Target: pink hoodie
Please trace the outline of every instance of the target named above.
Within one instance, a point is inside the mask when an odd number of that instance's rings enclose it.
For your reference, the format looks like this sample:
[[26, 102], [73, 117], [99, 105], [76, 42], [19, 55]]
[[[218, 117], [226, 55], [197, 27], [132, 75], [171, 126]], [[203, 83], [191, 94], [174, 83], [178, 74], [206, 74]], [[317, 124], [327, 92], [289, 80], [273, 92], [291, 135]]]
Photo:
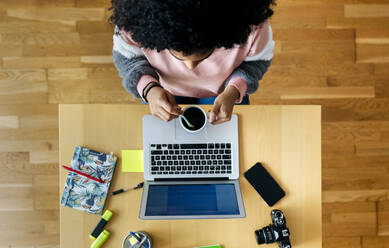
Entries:
[[[167, 50], [159, 52], [155, 50], [145, 49], [141, 47], [131, 39], [130, 34], [120, 30], [121, 38], [128, 44], [140, 48], [151, 65], [158, 73], [160, 77], [159, 83], [169, 92], [174, 95], [202, 98], [215, 96], [221, 93], [224, 89], [225, 85], [225, 81], [236, 68], [244, 61], [263, 60], [271, 60], [273, 56], [274, 41], [272, 39], [272, 31], [269, 22], [267, 21], [262, 24], [254, 28], [246, 43], [242, 45], [237, 45], [230, 49], [219, 48], [215, 49], [209, 57], [202, 61], [192, 70], [187, 67], [184, 63], [176, 58]], [[240, 98], [237, 102], [241, 101], [247, 89], [247, 85], [244, 79], [239, 77], [231, 77], [228, 83], [238, 89], [240, 93]], [[141, 96], [145, 86], [152, 81], [159, 81], [148, 75], [143, 75], [137, 83], [137, 91]]]

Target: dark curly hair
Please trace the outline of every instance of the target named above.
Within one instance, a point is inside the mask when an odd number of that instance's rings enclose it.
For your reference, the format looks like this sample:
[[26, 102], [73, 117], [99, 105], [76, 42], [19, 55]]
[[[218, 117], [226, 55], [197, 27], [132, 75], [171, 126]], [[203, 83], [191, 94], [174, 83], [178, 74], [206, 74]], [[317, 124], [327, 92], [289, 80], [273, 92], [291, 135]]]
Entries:
[[270, 7], [275, 4], [273, 0], [241, 0], [237, 1], [209, 0], [112, 0], [112, 7], [113, 13], [109, 20], [113, 23], [120, 29], [131, 33], [133, 40], [141, 45], [142, 47], [159, 51], [166, 49], [171, 49], [182, 52], [189, 55], [197, 52], [220, 47], [231, 48], [236, 44], [244, 44], [247, 40], [253, 25], [259, 25], [273, 15], [273, 11]]

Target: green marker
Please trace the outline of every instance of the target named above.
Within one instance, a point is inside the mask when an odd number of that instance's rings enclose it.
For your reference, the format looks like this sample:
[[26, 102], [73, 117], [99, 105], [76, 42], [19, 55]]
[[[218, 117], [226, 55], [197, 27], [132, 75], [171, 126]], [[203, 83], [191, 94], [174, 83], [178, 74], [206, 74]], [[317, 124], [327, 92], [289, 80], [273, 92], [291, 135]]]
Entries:
[[96, 238], [100, 235], [108, 221], [109, 221], [113, 214], [110, 210], [106, 210], [102, 216], [102, 217], [99, 222], [89, 236], [92, 240], [96, 240]]
[[107, 230], [103, 230], [99, 236], [97, 238], [92, 244], [90, 247], [91, 248], [100, 248], [105, 242], [109, 236], [110, 234]]
[[222, 246], [220, 245], [212, 245], [210, 246], [206, 246], [194, 247], [197, 248], [222, 248]]

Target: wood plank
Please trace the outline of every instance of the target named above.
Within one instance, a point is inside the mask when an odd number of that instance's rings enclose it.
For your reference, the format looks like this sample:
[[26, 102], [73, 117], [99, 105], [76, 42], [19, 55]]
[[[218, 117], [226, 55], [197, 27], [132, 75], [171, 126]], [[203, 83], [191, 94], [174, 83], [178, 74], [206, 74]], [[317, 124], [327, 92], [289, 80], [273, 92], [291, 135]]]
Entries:
[[370, 141], [372, 142], [381, 140], [381, 133], [385, 131], [389, 131], [389, 121], [359, 121], [357, 122], [322, 122], [322, 131], [323, 135], [322, 140], [332, 142], [350, 142], [352, 143]]
[[107, 8], [111, 7], [111, 2], [106, 0], [76, 0], [76, 7], [81, 8], [88, 8], [92, 7], [97, 8], [95, 7]]
[[110, 67], [107, 66], [103, 67], [94, 67], [88, 68], [88, 79], [105, 79], [113, 81], [118, 82], [122, 80], [119, 76], [118, 72], [116, 68], [117, 67], [112, 66]]
[[58, 151], [34, 151], [29, 153], [30, 155], [30, 163], [34, 164], [43, 163], [58, 163]]
[[76, 23], [62, 22], [63, 23], [53, 22], [32, 21], [20, 20], [11, 20], [7, 21], [0, 21], [0, 33], [18, 33], [25, 32], [42, 33], [65, 32], [76, 32]]
[[67, 56], [63, 57], [27, 57], [29, 58], [23, 57], [3, 57], [3, 67], [6, 68], [60, 68], [67, 67], [71, 68], [76, 67], [80, 67], [80, 57], [72, 56]]
[[326, 0], [327, 3], [330, 3], [335, 4], [333, 3], [342, 4], [382, 4], [387, 3], [387, 0]]
[[54, 150], [58, 150], [58, 141], [59, 140], [56, 139], [52, 140], [10, 140], [12, 141], [6, 140], [0, 140], [0, 151], [5, 152], [28, 152], [35, 151], [50, 150], [48, 151]]
[[295, 75], [288, 77], [276, 75], [273, 73], [269, 72], [269, 74], [261, 80], [260, 84], [261, 90], [268, 90], [283, 91], [283, 88], [290, 89], [290, 88], [315, 87], [323, 87], [327, 86], [327, 81], [326, 77], [322, 76], [311, 76]]
[[51, 68], [53, 69], [48, 69], [48, 80], [84, 80], [88, 79], [88, 69], [86, 68]]
[[0, 69], [0, 83], [1, 83], [5, 81], [45, 81], [46, 79], [46, 74], [45, 70], [41, 69]]
[[114, 25], [106, 21], [77, 21], [77, 26], [76, 28], [78, 33], [82, 34], [86, 34], [105, 33], [109, 33], [113, 35], [114, 29]]
[[379, 64], [374, 64], [374, 74], [377, 75], [383, 75], [387, 76], [389, 71], [389, 63], [383, 63]]
[[[366, 168], [361, 167], [355, 168], [323, 168], [323, 172], [322, 185], [323, 190], [366, 190], [387, 189], [389, 186], [389, 182], [387, 179], [389, 176], [388, 167], [383, 165], [375, 167], [370, 166]], [[339, 178], [339, 174], [343, 175]]]
[[0, 129], [5, 129], [3, 128], [10, 129], [15, 129], [19, 128], [19, 120], [18, 116], [0, 116]]
[[315, 50], [315, 52], [320, 51], [324, 52], [329, 51], [332, 53], [344, 51], [348, 50], [349, 51], [355, 51], [355, 41], [352, 39], [348, 40], [344, 40], [316, 41], [283, 41], [282, 44], [282, 52], [292, 52], [305, 53], [309, 53]]
[[342, 63], [348, 63], [355, 60], [355, 52], [352, 50], [343, 50], [338, 52], [326, 51], [320, 51], [313, 53], [286, 52], [282, 52], [272, 59], [272, 65], [279, 65], [302, 64], [317, 64], [332, 65]]
[[[353, 98], [351, 99], [360, 98], [373, 98], [375, 95], [375, 90], [373, 86], [361, 87], [355, 86], [357, 87], [289, 87], [286, 83], [283, 88], [276, 88], [278, 84], [267, 86], [263, 85], [260, 91], [256, 96], [256, 98], [272, 99], [277, 98], [284, 100], [299, 99], [297, 100], [306, 99], [336, 99]], [[315, 82], [313, 81], [307, 82], [307, 86], [308, 85]]]
[[288, 5], [287, 6], [277, 5], [274, 9], [276, 14], [281, 16], [285, 16], [292, 17], [296, 16], [296, 13], [304, 13], [304, 16], [309, 17], [328, 17], [326, 16], [343, 17], [344, 13], [343, 6], [338, 4], [327, 4], [324, 2], [320, 2], [322, 3], [314, 4], [306, 4], [302, 5], [302, 6], [298, 4]]
[[54, 105], [45, 104], [41, 104], [19, 105], [14, 105], [10, 104], [8, 105], [4, 104], [0, 104], [0, 115], [11, 115], [26, 116], [30, 116], [34, 117], [39, 118], [40, 115], [47, 116], [47, 115], [54, 116], [58, 116], [58, 106]]
[[[18, 225], [14, 225], [8, 228], [16, 228], [13, 230], [20, 230], [16, 233], [10, 233], [9, 232], [0, 234], [0, 244], [10, 244], [12, 248], [15, 246], [21, 248], [20, 246], [26, 246], [29, 248], [33, 245], [36, 247], [47, 248], [51, 248], [51, 245], [55, 245], [52, 247], [56, 247], [59, 239], [59, 234], [47, 234], [43, 232], [39, 231], [33, 231], [36, 230], [44, 230], [44, 224], [36, 228], [32, 226], [26, 226]], [[23, 239], [20, 238], [22, 232], [23, 234]], [[29, 230], [30, 231], [26, 231], [26, 229]]]
[[[113, 44], [113, 40], [112, 39], [113, 35], [109, 32], [110, 33], [96, 33], [80, 34], [80, 42], [83, 44], [87, 44], [102, 43], [106, 43], [106, 45], [110, 45], [112, 49]], [[99, 42], [96, 42], [97, 41]]]
[[50, 128], [29, 129], [20, 128], [18, 129], [0, 129], [0, 136], [3, 140], [16, 141], [21, 140], [19, 141], [26, 140], [49, 140], [58, 138], [58, 129], [56, 128], [48, 129]]
[[376, 97], [389, 97], [389, 86], [388, 79], [382, 78], [382, 79], [376, 82], [375, 85], [375, 89]]
[[[379, 67], [375, 64], [356, 64], [353, 62], [346, 62], [348, 63], [328, 64], [299, 64], [277, 65], [273, 65], [269, 67], [268, 71], [265, 75], [266, 79], [271, 77], [267, 75], [276, 76], [283, 76], [284, 80], [288, 80], [290, 76], [299, 77], [319, 77], [319, 76], [328, 78], [335, 77], [344, 77], [342, 78], [351, 77], [349, 78], [355, 77], [356, 78], [363, 77], [367, 78], [370, 77], [376, 73], [383, 72], [384, 68]], [[336, 86], [335, 84], [333, 85], [331, 86]], [[330, 84], [331, 82], [327, 83]]]
[[374, 91], [374, 87], [316, 87], [314, 88], [291, 88], [286, 90], [280, 94], [280, 99], [327, 99], [348, 98], [373, 98], [375, 95]]
[[108, 56], [81, 56], [81, 63], [85, 64], [86, 65], [90, 65], [97, 64], [97, 65], [101, 64], [105, 64], [112, 65], [113, 63], [112, 55]]
[[7, 9], [7, 16], [14, 17], [26, 20], [49, 21], [56, 21], [60, 22], [84, 20], [97, 21], [103, 21], [105, 16], [105, 10], [102, 8], [17, 8], [13, 9]]
[[355, 237], [367, 235], [376, 235], [376, 202], [353, 202], [351, 203], [324, 203], [323, 206], [324, 221], [323, 224], [323, 235], [332, 237], [341, 236], [349, 237], [351, 236]]
[[2, 34], [2, 39], [0, 44], [5, 44], [10, 45], [8, 44], [19, 45], [72, 45], [80, 43], [80, 37], [79, 33], [75, 32], [64, 33], [60, 32], [52, 33], [37, 33], [33, 32], [31, 33], [24, 32], [20, 33], [6, 33]]
[[54, 114], [52, 115], [51, 115], [43, 113], [40, 115], [26, 115], [20, 116], [20, 126], [21, 128], [30, 129], [39, 129], [43, 128], [44, 130], [45, 128], [52, 129], [57, 129], [58, 127], [58, 116]]
[[323, 157], [323, 168], [360, 168], [358, 167], [366, 168], [371, 167], [369, 166], [376, 167], [385, 164], [389, 164], [389, 156], [366, 156], [362, 157], [354, 155], [352, 156], [340, 156], [336, 158], [333, 158]]
[[290, 16], [280, 15], [278, 13], [272, 17], [271, 20], [271, 24], [272, 28], [277, 29], [292, 29], [309, 28], [307, 29], [319, 28], [321, 29], [326, 27], [326, 17], [320, 16], [314, 16], [310, 17], [298, 15], [294, 15], [292, 19]]
[[26, 6], [31, 7], [35, 6], [38, 7], [74, 7], [75, 5], [75, 0], [20, 0], [16, 1], [12, 0], [2, 0], [0, 3], [0, 9], [2, 8], [6, 9], [7, 8], [19, 8], [23, 7], [25, 8]]
[[344, 7], [344, 15], [345, 17], [354, 18], [364, 18], [375, 17], [373, 18], [380, 17], [389, 17], [389, 4], [346, 4]]
[[[1, 181], [0, 187], [5, 186], [5, 188], [10, 187], [13, 185], [23, 187], [32, 187], [32, 181], [33, 179], [32, 174], [28, 173], [28, 171], [23, 170], [23, 166], [26, 166], [28, 161], [28, 153], [10, 153], [0, 152], [0, 168], [2, 172], [0, 175], [0, 183]], [[15, 168], [16, 163], [20, 168], [18, 169]]]
[[[347, 74], [349, 75], [331, 76], [327, 77], [327, 84], [330, 86], [357, 86], [361, 87], [366, 86], [373, 86], [373, 87], [382, 82], [386, 82], [386, 80], [385, 76], [365, 75], [359, 75]], [[377, 98], [377, 88], [375, 91], [375, 95]], [[380, 92], [381, 96], [383, 96], [382, 92], [381, 94]]]
[[[12, 153], [4, 152], [0, 152], [0, 158], [2, 159], [0, 162], [0, 168], [7, 171], [7, 172], [12, 174], [16, 179], [19, 175], [20, 179], [14, 184], [32, 184], [32, 176], [38, 175], [41, 176], [43, 175], [48, 176], [58, 174], [58, 163], [54, 164], [31, 164], [29, 161], [29, 152], [10, 152]], [[8, 184], [12, 183], [12, 179], [8, 179], [3, 183]]]
[[384, 237], [364, 236], [366, 237], [362, 237], [362, 247], [365, 248], [389, 248], [389, 237]]
[[0, 212], [3, 211], [26, 211], [33, 210], [34, 208], [34, 199], [33, 194], [32, 187], [8, 187], [4, 188], [0, 188]]
[[3, 80], [5, 81], [0, 82], [0, 103], [13, 103], [18, 104], [35, 103], [39, 102], [43, 103], [47, 102], [47, 81], [9, 81]]
[[[103, 79], [79, 80], [57, 80], [49, 81], [49, 103], [66, 103], [81, 102], [90, 103], [113, 102], [122, 102], [135, 101], [134, 97], [129, 94], [121, 85], [121, 81], [119, 78], [116, 80], [112, 80], [108, 81]], [[74, 89], [73, 91], [69, 91], [63, 90], [70, 88]]]
[[389, 44], [357, 44], [356, 49], [356, 62], [359, 63], [389, 63]]
[[359, 237], [338, 237], [334, 238], [330, 237], [331, 238], [327, 238], [323, 239], [323, 248], [362, 248], [361, 243], [361, 238]]
[[59, 209], [55, 210], [48, 210], [44, 211], [44, 210], [22, 211], [18, 211], [4, 212], [0, 211], [0, 216], [2, 220], [6, 223], [18, 222], [27, 223], [51, 222], [55, 221], [59, 219]]
[[378, 204], [377, 208], [378, 230], [378, 235], [381, 236], [389, 236], [389, 200], [385, 201], [380, 201], [376, 204]]
[[28, 93], [18, 94], [4, 95], [0, 97], [0, 104], [42, 104], [47, 103], [48, 99], [47, 98], [47, 93], [45, 92], [39, 92], [35, 93]]
[[[34, 187], [45, 186], [55, 186], [57, 189], [59, 186], [59, 177], [58, 175], [34, 175], [33, 180], [33, 185]], [[63, 185], [62, 185], [59, 187], [63, 187]], [[59, 161], [55, 162], [58, 163], [58, 162]]]
[[2, 80], [0, 84], [0, 98], [3, 96], [9, 95], [13, 95], [31, 93], [46, 93], [47, 91], [47, 82], [45, 81], [24, 81]]
[[389, 30], [381, 27], [372, 27], [370, 28], [358, 28], [356, 31], [356, 43], [363, 44], [388, 44], [389, 42]]
[[[117, 69], [113, 66], [109, 67], [107, 66], [105, 67], [93, 67], [87, 68], [89, 67], [77, 68], [58, 68], [48, 69], [48, 77], [50, 81], [53, 80], [85, 80], [89, 79], [100, 80], [108, 80], [116, 82], [120, 82], [122, 80], [119, 76]], [[295, 79], [290, 79], [293, 80]]]
[[58, 187], [58, 183], [57, 185], [41, 186], [36, 186], [34, 185], [33, 189], [34, 205], [34, 209], [41, 210], [53, 210], [58, 209], [59, 200]]
[[281, 41], [325, 41], [332, 40], [330, 41], [339, 40], [355, 40], [355, 31], [351, 29], [274, 29], [273, 31], [274, 39]]
[[86, 44], [88, 43], [73, 45], [75, 44], [55, 45], [47, 45], [43, 46], [39, 45], [25, 46], [24, 45], [22, 54], [26, 57], [56, 56], [101, 56], [108, 55], [112, 57], [112, 46], [111, 42], [107, 42], [101, 41], [102, 42], [97, 42]]
[[354, 18], [332, 17], [327, 17], [326, 24], [327, 22], [326, 27], [332, 29], [363, 28], [379, 27], [384, 28], [389, 28], [389, 18], [382, 17], [362, 18]]
[[299, 100], [295, 99], [291, 100], [286, 100], [258, 98], [257, 95], [252, 95], [250, 99], [251, 104], [288, 104], [297, 105], [304, 104], [322, 105], [322, 120], [327, 121], [348, 121], [371, 120], [389, 120], [389, 115], [387, 111], [387, 107], [389, 104], [389, 98], [378, 98], [370, 99], [372, 98], [349, 99], [313, 99]]
[[372, 201], [379, 201], [383, 200], [388, 199], [389, 195], [389, 194], [388, 190], [384, 189], [382, 190], [324, 190], [322, 196], [322, 202], [325, 203], [345, 202]]
[[1, 44], [0, 42], [0, 53], [1, 57], [14, 56], [22, 56], [22, 47], [18, 45], [10, 44]]
[[356, 154], [359, 156], [385, 156], [389, 155], [389, 142], [384, 142], [378, 141], [380, 142], [358, 142], [356, 145]]

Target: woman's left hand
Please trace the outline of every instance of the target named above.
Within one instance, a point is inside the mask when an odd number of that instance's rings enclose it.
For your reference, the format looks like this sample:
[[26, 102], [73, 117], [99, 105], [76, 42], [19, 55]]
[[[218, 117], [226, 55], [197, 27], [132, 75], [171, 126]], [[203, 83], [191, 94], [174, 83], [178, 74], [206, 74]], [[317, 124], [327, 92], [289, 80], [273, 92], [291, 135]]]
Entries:
[[212, 124], [219, 124], [230, 120], [232, 115], [234, 104], [239, 97], [239, 91], [233, 86], [227, 86], [223, 92], [216, 97], [213, 108], [210, 112], [209, 121]]

